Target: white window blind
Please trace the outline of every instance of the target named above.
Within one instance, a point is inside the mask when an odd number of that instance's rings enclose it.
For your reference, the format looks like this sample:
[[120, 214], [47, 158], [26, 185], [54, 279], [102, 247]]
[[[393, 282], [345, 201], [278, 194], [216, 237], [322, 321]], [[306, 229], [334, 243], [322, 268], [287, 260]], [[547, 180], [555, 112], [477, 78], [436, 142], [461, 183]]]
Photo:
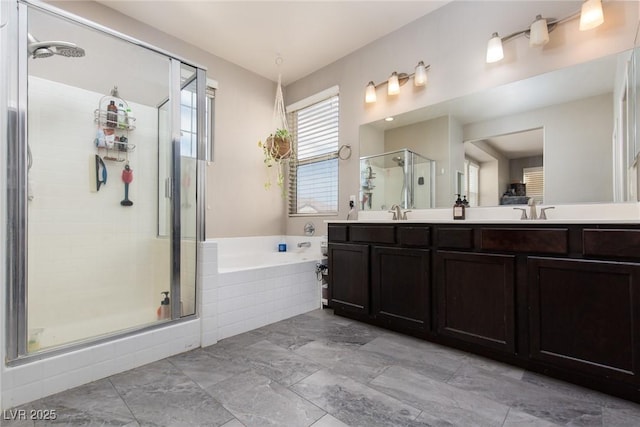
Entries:
[[289, 180], [289, 214], [317, 214], [336, 213], [338, 209], [338, 145], [339, 97], [335, 95], [329, 98], [289, 113], [289, 119], [291, 124], [295, 155], [290, 163]]
[[466, 188], [463, 190], [466, 192], [468, 203], [469, 201], [470, 206], [479, 206], [479, 202], [478, 198], [479, 194], [479, 171], [480, 167], [479, 165], [468, 160], [465, 160], [466, 178]]
[[538, 203], [543, 203], [544, 187], [544, 180], [543, 167], [533, 167], [531, 168], [523, 168], [523, 180], [526, 185], [526, 195], [534, 199]]

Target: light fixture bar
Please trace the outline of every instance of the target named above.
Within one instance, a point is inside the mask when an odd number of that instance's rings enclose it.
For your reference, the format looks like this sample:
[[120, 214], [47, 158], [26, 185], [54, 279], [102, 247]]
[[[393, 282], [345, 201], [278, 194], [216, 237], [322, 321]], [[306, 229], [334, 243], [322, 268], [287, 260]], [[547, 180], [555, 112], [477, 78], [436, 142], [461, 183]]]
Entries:
[[427, 76], [426, 72], [430, 69], [430, 65], [425, 65], [423, 61], [419, 61], [414, 72], [410, 74], [404, 73], [398, 73], [394, 71], [388, 79], [376, 84], [371, 80], [367, 85], [365, 93], [365, 103], [373, 103], [377, 101], [376, 90], [384, 85], [388, 85], [388, 95], [395, 95], [399, 93], [399, 88], [412, 78], [414, 79], [414, 85], [418, 87], [425, 86], [427, 82]]
[[[601, 0], [586, 0], [583, 4], [581, 10], [575, 12], [561, 19], [549, 18], [544, 18], [540, 15], [537, 16], [534, 25], [539, 19], [546, 19], [547, 27], [547, 33], [551, 33], [558, 25], [580, 17], [580, 30], [582, 31], [594, 28], [600, 25], [605, 21], [602, 12], [602, 5]], [[487, 50], [486, 62], [488, 63], [500, 61], [504, 56], [499, 57], [498, 52], [498, 33], [493, 33], [488, 45]], [[521, 30], [500, 38], [501, 44], [523, 35], [530, 38], [533, 25], [528, 28]], [[588, 23], [583, 25], [583, 21], [593, 19], [590, 27]], [[538, 46], [545, 44], [538, 41]]]

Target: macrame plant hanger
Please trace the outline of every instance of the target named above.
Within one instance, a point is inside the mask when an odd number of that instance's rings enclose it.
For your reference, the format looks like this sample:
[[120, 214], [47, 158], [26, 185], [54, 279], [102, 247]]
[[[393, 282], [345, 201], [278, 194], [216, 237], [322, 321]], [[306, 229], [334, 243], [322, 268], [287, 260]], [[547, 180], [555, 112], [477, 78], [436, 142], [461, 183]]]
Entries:
[[284, 103], [281, 81], [281, 76], [280, 67], [283, 61], [282, 57], [278, 56], [275, 61], [279, 71], [276, 92], [272, 122], [272, 126], [274, 130], [273, 135], [286, 137], [288, 143], [284, 144], [280, 141], [279, 153], [276, 155], [280, 160], [289, 158], [291, 154], [291, 134], [288, 125]]
[[265, 157], [264, 163], [267, 167], [267, 180], [265, 184], [265, 189], [269, 189], [271, 186], [270, 174], [275, 172], [278, 186], [280, 187], [283, 198], [286, 198], [285, 179], [285, 164], [288, 164], [290, 159], [294, 159], [292, 139], [287, 120], [282, 89], [280, 67], [283, 61], [279, 55], [275, 62], [278, 67], [279, 72], [272, 121], [272, 130], [264, 144], [260, 141], [258, 145], [263, 149]]

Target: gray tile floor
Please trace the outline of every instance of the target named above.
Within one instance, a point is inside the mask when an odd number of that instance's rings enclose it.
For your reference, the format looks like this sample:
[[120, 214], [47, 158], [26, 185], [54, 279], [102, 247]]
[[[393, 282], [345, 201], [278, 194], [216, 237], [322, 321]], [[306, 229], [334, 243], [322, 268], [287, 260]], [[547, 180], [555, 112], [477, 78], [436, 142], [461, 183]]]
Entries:
[[[316, 427], [349, 426], [548, 426], [557, 425], [586, 426], [640, 426], [640, 405], [468, 354], [335, 316], [328, 310], [319, 310], [223, 340], [216, 345], [182, 354], [24, 405], [22, 409], [56, 409], [56, 425], [125, 426], [312, 426]], [[55, 423], [5, 421], [2, 426], [50, 425]]]

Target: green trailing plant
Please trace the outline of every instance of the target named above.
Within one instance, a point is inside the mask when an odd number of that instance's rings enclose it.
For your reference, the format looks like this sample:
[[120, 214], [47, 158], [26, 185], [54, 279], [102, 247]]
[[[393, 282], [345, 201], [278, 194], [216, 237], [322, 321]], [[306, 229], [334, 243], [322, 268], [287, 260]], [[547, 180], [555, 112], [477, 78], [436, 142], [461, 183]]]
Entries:
[[264, 185], [267, 190], [271, 188], [271, 176], [275, 171], [277, 185], [281, 188], [282, 196], [285, 197], [286, 193], [284, 186], [284, 178], [285, 174], [284, 167], [284, 163], [291, 157], [292, 151], [291, 137], [288, 130], [280, 128], [266, 138], [265, 142], [258, 141], [258, 146], [263, 150], [264, 158], [263, 162], [269, 170], [267, 180]]

